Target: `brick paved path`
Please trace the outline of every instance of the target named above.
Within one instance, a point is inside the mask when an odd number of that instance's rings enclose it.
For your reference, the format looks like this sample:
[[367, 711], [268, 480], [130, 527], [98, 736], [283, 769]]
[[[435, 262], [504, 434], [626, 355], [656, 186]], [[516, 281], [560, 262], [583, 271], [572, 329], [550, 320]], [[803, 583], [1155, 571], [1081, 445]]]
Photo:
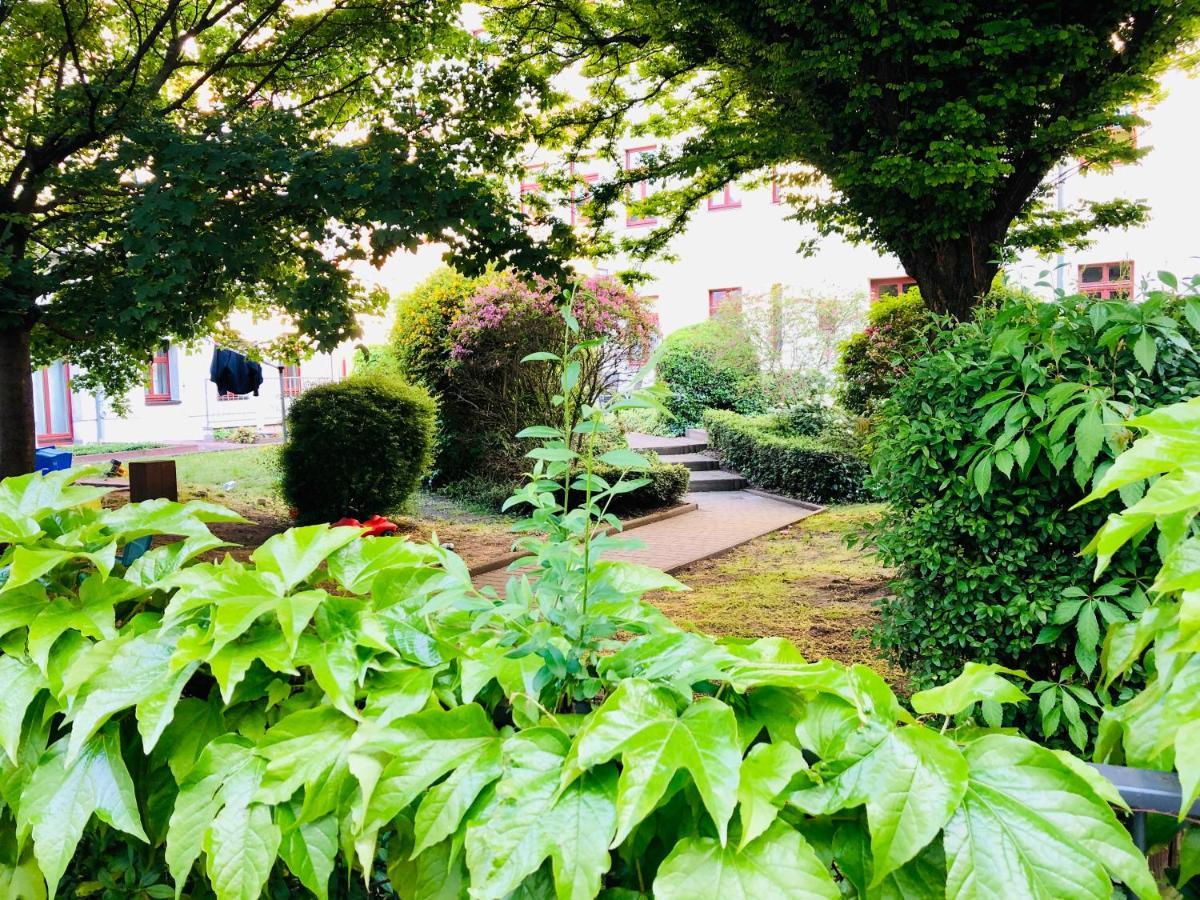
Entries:
[[[715, 556], [760, 536], [788, 525], [814, 514], [814, 510], [745, 491], [725, 492], [688, 494], [685, 499], [698, 504], [699, 510], [635, 529], [628, 535], [645, 543], [644, 549], [619, 552], [609, 557], [654, 566], [673, 573], [694, 562]], [[510, 574], [504, 568], [475, 577], [476, 586], [492, 586], [501, 591]]]

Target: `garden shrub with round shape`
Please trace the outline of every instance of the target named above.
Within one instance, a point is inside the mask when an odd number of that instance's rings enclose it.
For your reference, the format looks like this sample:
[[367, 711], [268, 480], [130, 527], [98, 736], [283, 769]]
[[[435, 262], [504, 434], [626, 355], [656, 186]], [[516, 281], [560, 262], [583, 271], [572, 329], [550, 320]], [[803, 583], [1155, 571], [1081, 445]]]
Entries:
[[394, 376], [370, 375], [314, 387], [295, 399], [288, 413], [288, 439], [280, 454], [282, 492], [287, 502], [296, 509], [299, 522], [335, 521], [343, 517], [364, 519], [372, 515], [396, 512], [415, 491], [430, 462], [437, 406], [426, 390]]
[[761, 412], [765, 409], [758, 359], [754, 346], [735, 312], [723, 311], [709, 320], [674, 331], [666, 338], [657, 367], [657, 375], [672, 392], [666, 403], [673, 418], [667, 421], [676, 434], [700, 425], [705, 411], [710, 409], [727, 410], [749, 414]]
[[842, 343], [838, 367], [839, 383], [838, 397], [841, 404], [849, 410], [863, 416], [873, 415], [914, 361], [928, 351], [928, 337], [935, 326], [935, 318], [926, 308], [916, 288], [897, 296], [881, 298], [872, 303], [867, 312], [867, 327]]
[[966, 660], [997, 662], [1026, 670], [1039, 680], [1038, 689], [1057, 684], [1069, 666], [1079, 691], [1056, 689], [1036, 728], [1083, 747], [1100, 709], [1093, 693], [1104, 625], [1131, 619], [1144, 605], [1149, 545], [1127, 546], [1111, 563], [1105, 583], [1086, 591], [1088, 565], [1079, 552], [1116, 506], [1111, 500], [1073, 509], [1131, 438], [1124, 422], [1132, 414], [1200, 392], [1200, 359], [1192, 348], [1200, 321], [1200, 301], [1154, 294], [1138, 305], [1071, 296], [1048, 304], [1016, 297], [937, 337], [930, 353], [918, 361], [885, 404], [877, 432], [871, 484], [890, 506], [871, 538], [883, 562], [897, 569], [892, 596], [883, 599], [876, 641], [921, 686], [951, 677]]
[[[829, 447], [818, 438], [793, 432], [794, 422], [787, 414], [745, 416], [727, 411], [710, 410], [704, 414], [703, 423], [708, 432], [709, 446], [720, 454], [723, 465], [745, 476], [755, 486], [815, 503], [859, 502], [871, 498], [865, 483], [869, 471], [867, 463], [855, 453]], [[807, 430], [810, 425], [806, 416], [802, 423]]]
[[[654, 568], [604, 559], [624, 539], [604, 532], [602, 505], [621, 485], [592, 480], [589, 457], [564, 460], [569, 430], [538, 447], [534, 476], [515, 501], [530, 513], [521, 545], [538, 578], [512, 577], [503, 596], [473, 587], [464, 563], [449, 550], [322, 525], [295, 528], [267, 540], [245, 561], [196, 562], [196, 556], [221, 545], [207, 525], [239, 518], [215, 505], [157, 500], [103, 511], [93, 505], [105, 490], [74, 483], [87, 469], [0, 481], [0, 674], [6, 689], [0, 732], [0, 884], [78, 896], [103, 872], [115, 894], [215, 896], [216, 900], [346, 895], [429, 898], [652, 896], [658, 900], [692, 900], [719, 885], [739, 885], [736, 897], [835, 898], [876, 890], [896, 896], [1110, 896], [1116, 880], [1145, 900], [1158, 896], [1148, 867], [1108, 802], [1113, 789], [1086, 766], [1014, 735], [954, 724], [952, 718], [978, 701], [1020, 703], [1024, 692], [995, 667], [971, 666], [953, 683], [912, 697], [912, 711], [867, 667], [805, 661], [785, 639], [715, 640], [674, 627], [640, 596], [682, 586]], [[581, 510], [567, 515], [556, 497], [578, 461], [594, 492]], [[176, 535], [127, 567], [119, 562], [123, 546], [146, 534]]]

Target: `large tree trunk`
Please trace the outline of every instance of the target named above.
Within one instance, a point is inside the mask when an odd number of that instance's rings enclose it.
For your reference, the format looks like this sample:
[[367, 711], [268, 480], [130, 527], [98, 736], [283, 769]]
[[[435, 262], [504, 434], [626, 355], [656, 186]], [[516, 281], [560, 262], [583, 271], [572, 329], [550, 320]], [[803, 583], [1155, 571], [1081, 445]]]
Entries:
[[0, 331], [0, 478], [28, 473], [34, 469], [35, 430], [30, 348], [30, 332], [20, 326]]
[[959, 320], [970, 319], [975, 307], [983, 296], [987, 294], [999, 269], [998, 250], [1002, 234], [980, 236], [976, 233], [940, 243], [932, 247], [905, 254], [900, 258], [907, 273], [916, 280], [923, 300], [928, 308], [939, 314], [947, 314]]

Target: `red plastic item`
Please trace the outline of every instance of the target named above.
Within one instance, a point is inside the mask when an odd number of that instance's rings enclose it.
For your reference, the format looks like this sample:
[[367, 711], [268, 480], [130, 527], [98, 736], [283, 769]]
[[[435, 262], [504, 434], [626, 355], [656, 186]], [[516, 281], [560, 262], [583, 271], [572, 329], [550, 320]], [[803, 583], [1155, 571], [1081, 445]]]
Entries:
[[396, 524], [378, 515], [374, 515], [364, 522], [348, 517], [343, 518], [333, 523], [334, 527], [342, 526], [355, 527], [363, 529], [363, 536], [388, 536], [395, 535], [399, 529]]

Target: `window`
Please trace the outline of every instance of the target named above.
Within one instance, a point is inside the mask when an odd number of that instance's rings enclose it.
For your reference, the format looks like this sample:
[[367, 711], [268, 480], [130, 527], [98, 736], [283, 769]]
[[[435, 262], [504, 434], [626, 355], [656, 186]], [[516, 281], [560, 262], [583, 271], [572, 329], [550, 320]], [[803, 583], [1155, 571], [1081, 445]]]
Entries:
[[1121, 261], [1085, 264], [1079, 267], [1078, 290], [1087, 296], [1096, 299], [1130, 299], [1133, 295], [1133, 261]]
[[170, 348], [168, 342], [163, 342], [153, 356], [149, 369], [145, 398], [146, 404], [156, 404], [169, 403], [173, 401], [172, 388], [170, 354]]
[[299, 365], [285, 365], [283, 369], [281, 380], [282, 390], [284, 396], [298, 396], [302, 390], [302, 385], [301, 374]]
[[[656, 145], [649, 145], [642, 147], [627, 149], [625, 153], [626, 171], [632, 171], [644, 166], [656, 150]], [[629, 199], [634, 202], [645, 201], [653, 192], [648, 179], [637, 182], [631, 186], [629, 192]], [[652, 217], [642, 217], [629, 213], [627, 217], [627, 227], [649, 226], [656, 224], [656, 219]]]
[[531, 205], [526, 203], [527, 196], [541, 193], [541, 186], [535, 174], [542, 169], [543, 165], [527, 166], [526, 177], [520, 184], [519, 190], [520, 196], [520, 207], [522, 214], [529, 218], [533, 217], [534, 211]]
[[741, 201], [733, 197], [733, 189], [731, 184], [727, 184], [721, 193], [710, 195], [707, 202], [709, 210], [716, 210], [735, 209], [741, 207]]
[[73, 426], [69, 382], [70, 376], [69, 367], [64, 362], [57, 362], [32, 373], [36, 443], [42, 445], [73, 442]]
[[590, 186], [600, 179], [599, 173], [593, 172], [580, 173], [576, 169], [576, 164], [571, 163], [571, 174], [573, 179], [570, 191], [570, 222], [571, 226], [587, 224], [589, 218], [584, 215], [581, 208], [587, 204], [591, 197], [591, 190]]
[[771, 203], [777, 205], [782, 203], [782, 197], [781, 184], [777, 178], [771, 182]]
[[883, 297], [891, 297], [898, 296], [910, 289], [917, 287], [916, 281], [908, 276], [894, 276], [896, 277], [870, 279], [870, 296], [872, 300], [877, 300]]
[[710, 317], [716, 314], [721, 307], [727, 303], [732, 303], [735, 310], [740, 302], [742, 291], [741, 287], [729, 287], [731, 288], [709, 289], [708, 296], [709, 313]]
[[658, 303], [658, 296], [647, 296], [642, 298], [647, 308], [647, 319], [652, 327], [653, 335], [641, 353], [633, 351], [630, 356], [629, 362], [632, 369], [640, 369], [648, 362], [661, 332], [659, 315], [656, 310]]

